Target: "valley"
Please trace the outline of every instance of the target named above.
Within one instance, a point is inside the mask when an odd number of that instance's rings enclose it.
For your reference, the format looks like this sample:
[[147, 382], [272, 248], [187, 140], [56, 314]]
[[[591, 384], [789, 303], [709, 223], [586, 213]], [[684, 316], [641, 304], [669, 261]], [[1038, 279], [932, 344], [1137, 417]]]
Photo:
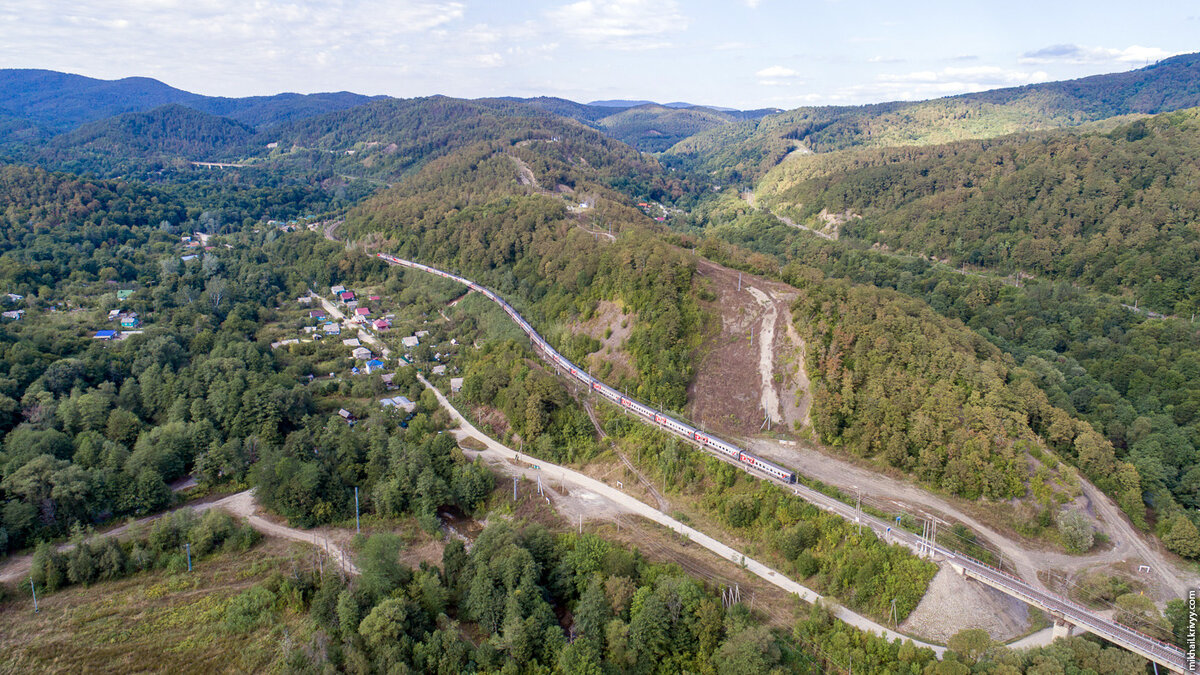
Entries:
[[[1200, 56], [1182, 55], [1124, 72], [911, 102], [748, 110], [630, 101], [321, 94], [219, 99], [144, 79], [106, 81], [47, 71], [0, 71], [0, 305], [0, 633], [31, 638], [6, 644], [0, 672], [230, 669], [287, 672], [1146, 672], [1184, 667], [1185, 594], [1200, 583], [1200, 335], [1189, 319], [1200, 299], [1193, 150], [1199, 146]], [[381, 255], [424, 263], [443, 274], [391, 265]], [[73, 635], [99, 642], [65, 655]], [[711, 439], [737, 446], [731, 459]]]

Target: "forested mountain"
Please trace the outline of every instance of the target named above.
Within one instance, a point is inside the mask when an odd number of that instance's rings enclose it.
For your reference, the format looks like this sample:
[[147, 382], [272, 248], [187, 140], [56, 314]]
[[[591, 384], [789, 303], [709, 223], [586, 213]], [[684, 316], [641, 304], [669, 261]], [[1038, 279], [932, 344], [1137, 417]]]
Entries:
[[756, 180], [797, 147], [820, 153], [862, 145], [874, 147], [934, 144], [972, 138], [987, 138], [1022, 131], [1074, 126], [1111, 117], [1130, 114], [1151, 114], [1200, 105], [1200, 53], [1169, 58], [1151, 66], [1129, 72], [1099, 75], [1066, 82], [1054, 82], [918, 102], [898, 102], [852, 107], [805, 107], [753, 121], [711, 129], [684, 140], [667, 153], [682, 163], [713, 175], [723, 182]]
[[[656, 198], [679, 198], [692, 188], [665, 176], [657, 162], [581, 123], [554, 115], [522, 102], [495, 99], [470, 101], [439, 96], [426, 98], [378, 101], [352, 109], [285, 125], [257, 135], [258, 144], [278, 143], [278, 148], [265, 155], [263, 162], [277, 168], [312, 167], [328, 168], [347, 175], [372, 177], [390, 182], [417, 170], [431, 161], [477, 143], [502, 143], [516, 151], [534, 144], [560, 158], [565, 164], [594, 168], [593, 175], [626, 194]], [[546, 176], [543, 184], [548, 191], [559, 185], [574, 187], [569, 177]]]
[[372, 98], [347, 92], [302, 95], [289, 93], [245, 98], [209, 97], [177, 89], [151, 78], [133, 77], [111, 81], [46, 70], [0, 69], [0, 111], [59, 132], [70, 130], [82, 124], [100, 120], [124, 113], [148, 111], [173, 103], [229, 118], [255, 128], [264, 128], [280, 123], [360, 105]]
[[123, 113], [149, 110], [163, 105], [196, 100], [201, 96], [174, 88], [156, 80], [142, 77], [132, 77], [111, 81], [46, 70], [0, 69], [0, 109], [16, 116], [36, 122], [56, 131], [66, 131], [83, 123], [102, 119]]
[[977, 266], [1006, 274], [1017, 272], [1078, 283], [1161, 312], [1189, 315], [1200, 309], [1200, 205], [1195, 188], [1200, 176], [1200, 109], [1194, 108], [1133, 122], [1106, 134], [1047, 133], [915, 148], [861, 150], [804, 157], [777, 167], [760, 183], [759, 196], [768, 205], [803, 222], [816, 223], [818, 213], [845, 214], [840, 236], [963, 265]]
[[244, 150], [254, 132], [247, 126], [230, 119], [209, 114], [178, 104], [169, 104], [146, 112], [127, 113], [103, 120], [85, 124], [74, 130], [55, 137], [47, 146], [44, 155], [50, 162], [78, 161], [91, 155], [142, 158], [162, 157], [166, 158], [183, 157], [193, 160], [215, 160], [227, 158], [231, 151]]
[[[936, 320], [942, 328], [903, 329], [899, 327], [928, 310], [963, 323], [1006, 354], [999, 360], [989, 357], [983, 373], [1005, 372], [1007, 384], [970, 390], [996, 393], [1017, 383], [1019, 394], [1000, 398], [1010, 402], [1030, 400], [1029, 384], [1036, 384], [1057, 412], [1047, 418], [1043, 402], [1021, 413], [1062, 456], [1082, 467], [1097, 485], [1119, 500], [1136, 521], [1144, 503], [1155, 511], [1157, 531], [1171, 549], [1190, 557], [1200, 557], [1200, 536], [1193, 521], [1200, 521], [1200, 473], [1194, 469], [1200, 457], [1200, 389], [1194, 386], [1200, 355], [1200, 339], [1190, 322], [1152, 319], [1121, 306], [1116, 300], [1068, 283], [1033, 279], [1016, 286], [991, 276], [967, 275], [925, 259], [876, 250], [853, 240], [830, 241], [796, 229], [730, 195], [696, 219], [707, 224], [705, 254], [723, 261], [731, 256], [724, 241], [751, 252], [741, 259], [751, 270], [770, 272], [789, 262], [798, 266], [787, 278], [842, 298], [822, 305], [806, 305], [805, 316], [816, 316], [826, 328], [821, 338], [833, 346], [846, 339], [856, 349], [837, 348], [835, 358], [810, 352], [811, 369], [826, 380], [827, 403], [814, 407], [814, 425], [828, 425], [849, 449], [873, 447], [887, 455], [883, 438], [899, 444], [896, 456], [906, 462], [903, 437], [893, 431], [927, 429], [928, 417], [905, 414], [880, 423], [887, 410], [912, 405], [913, 382], [950, 364], [939, 357], [940, 366], [918, 366], [934, 335], [953, 336], [949, 341], [986, 355], [977, 337]], [[872, 286], [896, 290], [921, 301], [907, 306], [863, 290]], [[936, 386], [955, 388], [980, 376], [962, 371], [953, 377], [941, 377]], [[1078, 447], [1081, 422], [1066, 423], [1066, 415], [1088, 422], [1095, 433], [1086, 434], [1087, 453]], [[1122, 471], [1114, 470], [1108, 460], [1087, 469], [1098, 451], [1115, 456]], [[838, 292], [838, 279], [848, 279], [864, 286]], [[1142, 500], [1134, 499], [1131, 479], [1140, 482]], [[946, 401], [951, 395], [944, 391], [926, 401]], [[873, 436], [878, 429], [888, 429], [885, 437]], [[1137, 479], [1127, 473], [1130, 465], [1137, 470]]]
[[646, 152], [659, 152], [665, 150], [681, 140], [705, 130], [731, 123], [737, 119], [733, 115], [706, 108], [671, 108], [654, 104], [650, 104], [627, 109], [597, 120], [597, 124], [609, 135]]

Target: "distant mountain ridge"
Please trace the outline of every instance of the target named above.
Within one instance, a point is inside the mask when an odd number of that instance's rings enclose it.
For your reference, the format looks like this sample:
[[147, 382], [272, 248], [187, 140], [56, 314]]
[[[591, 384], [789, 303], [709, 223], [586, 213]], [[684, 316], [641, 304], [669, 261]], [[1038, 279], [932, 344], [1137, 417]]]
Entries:
[[859, 146], [881, 147], [931, 144], [998, 136], [1023, 131], [1077, 126], [1098, 120], [1133, 114], [1156, 114], [1200, 105], [1200, 54], [1187, 54], [1166, 59], [1148, 67], [1122, 72], [911, 102], [900, 101], [859, 106], [826, 106], [804, 107], [752, 121], [712, 128], [687, 138], [667, 151], [669, 155], [723, 181], [756, 181], [793, 151], [827, 152]]
[[131, 77], [114, 80], [104, 80], [55, 71], [31, 69], [0, 69], [0, 112], [18, 119], [23, 119], [54, 132], [68, 131], [81, 125], [125, 113], [146, 112], [168, 104], [181, 104], [194, 109], [232, 119], [259, 129], [281, 123], [356, 106], [377, 98], [348, 92], [308, 94], [283, 93], [274, 95], [240, 98], [211, 97], [180, 90], [152, 78]]

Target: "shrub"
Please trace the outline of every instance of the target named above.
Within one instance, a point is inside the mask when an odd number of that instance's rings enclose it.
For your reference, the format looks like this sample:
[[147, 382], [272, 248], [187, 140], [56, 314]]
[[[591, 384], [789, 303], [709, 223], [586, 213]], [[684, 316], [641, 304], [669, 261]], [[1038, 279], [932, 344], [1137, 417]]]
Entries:
[[1094, 542], [1094, 532], [1090, 522], [1080, 511], [1070, 509], [1059, 512], [1057, 520], [1058, 530], [1064, 544], [1068, 550], [1077, 553], [1081, 553], [1090, 549]]
[[226, 609], [223, 622], [223, 626], [226, 631], [232, 633], [246, 633], [271, 620], [272, 609], [276, 599], [274, 594], [264, 587], [257, 585], [235, 597]]

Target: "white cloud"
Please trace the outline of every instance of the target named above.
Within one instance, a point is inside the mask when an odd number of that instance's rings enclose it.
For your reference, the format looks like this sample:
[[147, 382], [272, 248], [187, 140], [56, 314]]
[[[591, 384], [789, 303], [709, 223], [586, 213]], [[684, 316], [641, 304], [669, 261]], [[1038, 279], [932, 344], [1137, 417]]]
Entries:
[[798, 78], [800, 73], [790, 68], [779, 65], [775, 65], [756, 71], [755, 75], [758, 79], [758, 83], [763, 86], [795, 86], [803, 84]]
[[546, 15], [559, 32], [588, 46], [621, 50], [640, 50], [671, 46], [666, 36], [686, 30], [688, 22], [675, 0], [580, 0], [551, 10]]
[[798, 72], [792, 69], [779, 65], [775, 65], [757, 71], [755, 75], [760, 78], [790, 78], [799, 76]]
[[1123, 49], [1100, 47], [1083, 46], [1072, 44], [1056, 44], [1023, 54], [1019, 61], [1024, 64], [1045, 64], [1056, 63], [1079, 64], [1137, 64], [1156, 61], [1175, 55], [1180, 52], [1172, 52], [1156, 47], [1130, 46]]
[[1047, 81], [1051, 77], [1044, 71], [1038, 70], [1034, 71], [1012, 70], [994, 66], [974, 66], [970, 67], [948, 67], [938, 71], [925, 70], [899, 74], [882, 74], [877, 76], [878, 82], [886, 87], [899, 88], [915, 84], [920, 85], [932, 92], [955, 91], [973, 91], [1000, 86], [1016, 86]]
[[757, 8], [761, 4], [761, 0], [742, 0], [743, 4], [752, 9]]

